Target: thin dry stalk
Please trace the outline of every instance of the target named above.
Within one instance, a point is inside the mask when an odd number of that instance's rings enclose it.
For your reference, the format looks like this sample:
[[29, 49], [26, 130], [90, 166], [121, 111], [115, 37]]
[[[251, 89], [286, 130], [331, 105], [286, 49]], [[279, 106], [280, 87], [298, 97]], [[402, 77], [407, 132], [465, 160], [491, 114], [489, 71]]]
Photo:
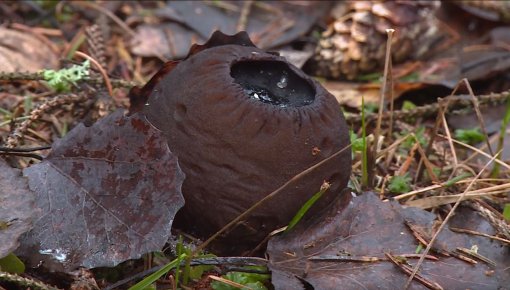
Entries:
[[495, 236], [467, 229], [456, 228], [454, 227], [449, 227], [450, 230], [454, 232], [462, 233], [480, 236], [485, 237], [490, 239], [499, 241], [505, 243], [509, 246], [510, 246], [510, 240]]
[[448, 107], [448, 100], [444, 102], [443, 103], [441, 98], [438, 98], [438, 114], [436, 118], [433, 130], [429, 141], [427, 145], [426, 149], [419, 162], [417, 170], [417, 175], [416, 173], [414, 182], [420, 181], [423, 174], [423, 170], [424, 156], [429, 156], [429, 155], [432, 151], [433, 145], [435, 141], [435, 139], [438, 133], [442, 120], [439, 116], [444, 115], [444, 113]]
[[77, 50], [75, 54], [83, 58], [87, 59], [96, 66], [96, 67], [102, 76], [104, 80], [107, 90], [110, 96], [113, 96], [113, 90], [110, 79], [109, 78], [106, 72], [103, 68], [98, 62], [98, 61], [86, 54], [82, 52], [78, 51]]
[[421, 145], [418, 141], [418, 139], [413, 133], [412, 135], [415, 139], [416, 140], [417, 148], [421, 156], [421, 160], [425, 166], [426, 169], [429, 176], [433, 182], [439, 182], [439, 181], [433, 170], [433, 168], [432, 164], [428, 158], [427, 154], [426, 154]]
[[[386, 148], [380, 151], [378, 155], [377, 154], [376, 159], [381, 157], [383, 156], [392, 150], [393, 150], [396, 148], [410, 136], [412, 135], [410, 134], [408, 134], [400, 138], [395, 141], [390, 145]], [[352, 167], [353, 170], [361, 166], [362, 161], [357, 161]]]
[[464, 192], [459, 197], [450, 211], [437, 230], [434, 234], [432, 238], [424, 251], [423, 250], [422, 256], [417, 263], [412, 272], [403, 289], [408, 289], [413, 279], [419, 270], [425, 258], [425, 255], [427, 255], [438, 236], [443, 229], [454, 214], [460, 203], [464, 198], [465, 194], [468, 192], [475, 182], [481, 175], [490, 164], [499, 156], [500, 152], [497, 153], [482, 169], [473, 180], [469, 184]]
[[237, 31], [242, 31], [246, 30], [246, 28], [248, 17], [250, 13], [253, 2], [253, 0], [247, 0], [249, 1], [244, 1], [243, 4], [239, 18], [237, 25]]
[[208, 278], [234, 287], [241, 289], [246, 289], [251, 290], [253, 289], [249, 287], [242, 284], [237, 283], [227, 279], [212, 275], [208, 275]]
[[466, 78], [464, 78], [460, 81], [464, 83], [472, 99], [475, 111], [481, 129], [486, 138], [485, 137], [486, 144], [488, 148], [491, 155], [493, 156], [494, 154], [491, 145], [489, 141], [489, 137], [487, 132], [484, 120], [481, 112], [480, 109], [479, 101], [478, 100], [474, 94], [469, 82]]
[[[394, 29], [386, 29], [387, 37], [386, 51], [385, 60], [385, 65], [384, 70], [383, 83], [381, 89], [381, 95], [379, 103], [378, 116], [376, 127], [374, 134], [374, 138], [375, 142], [372, 146], [371, 153], [369, 156], [377, 156], [377, 142], [381, 133], [382, 117], [384, 109], [385, 102], [385, 98], [388, 93], [389, 88], [387, 83], [392, 81], [388, 79], [391, 78], [391, 46], [393, 37]], [[376, 158], [374, 158], [373, 163], [369, 161], [367, 165], [368, 177], [368, 183], [371, 187], [374, 183], [375, 169], [375, 162]], [[392, 117], [390, 114], [390, 119], [392, 122]]]
[[412, 268], [402, 263], [395, 257], [389, 253], [385, 253], [386, 257], [404, 272], [409, 275], [415, 276], [414, 278], [425, 286], [430, 289], [437, 290], [442, 290], [443, 288], [437, 283], [429, 280], [419, 274], [416, 274], [412, 275]]
[[[412, 191], [393, 197], [393, 199], [398, 200], [404, 199], [410, 197], [436, 189], [448, 187], [454, 184], [461, 184], [468, 183], [472, 181], [472, 179], [467, 179], [465, 180], [460, 180], [452, 184], [451, 184], [447, 181], [440, 184], [431, 185], [423, 188]], [[471, 191], [470, 193], [487, 190], [492, 190], [501, 188], [499, 187], [502, 186], [506, 186], [504, 185], [496, 185], [493, 187], [488, 187], [474, 191]], [[487, 182], [492, 182], [505, 181], [507, 180], [501, 179], [478, 179], [479, 184], [480, 183]]]
[[441, 111], [440, 117], [442, 122], [443, 126], [447, 139], [452, 155], [453, 158], [454, 170], [452, 173], [453, 174], [455, 170], [458, 166], [458, 161], [456, 152], [455, 147], [453, 144], [452, 138], [451, 136], [449, 127], [446, 119], [445, 112], [446, 111]]
[[410, 150], [406, 159], [398, 170], [397, 169], [396, 175], [401, 176], [405, 174], [408, 170], [414, 159], [416, 151], [418, 148], [419, 143], [415, 143]]
[[[468, 144], [462, 142], [455, 139], [451, 139], [453, 143], [455, 143], [469, 149], [474, 151], [481, 155], [490, 159], [493, 157], [491, 156], [485, 152], [484, 152], [479, 149]], [[508, 164], [498, 159], [497, 158], [494, 162], [499, 164], [509, 170], [510, 170], [510, 164]], [[448, 136], [443, 136], [445, 135], [438, 134], [438, 136], [446, 139], [447, 137]]]
[[70, 104], [80, 102], [86, 100], [86, 97], [83, 95], [69, 94], [67, 95], [60, 95], [48, 100], [40, 105], [30, 112], [29, 118], [25, 120], [17, 126], [12, 134], [7, 138], [6, 143], [6, 147], [11, 148], [17, 147], [17, 146], [31, 125], [37, 120], [44, 114], [56, 108], [66, 104]]

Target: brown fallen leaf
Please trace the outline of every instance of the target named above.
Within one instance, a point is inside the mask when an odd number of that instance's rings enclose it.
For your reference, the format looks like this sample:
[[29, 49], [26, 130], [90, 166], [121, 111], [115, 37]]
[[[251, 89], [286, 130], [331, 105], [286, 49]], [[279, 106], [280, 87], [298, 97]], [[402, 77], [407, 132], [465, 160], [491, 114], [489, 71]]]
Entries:
[[4, 257], [16, 249], [19, 243], [18, 238], [24, 233], [30, 230], [32, 226], [32, 222], [35, 212], [34, 195], [28, 188], [27, 180], [21, 176], [21, 172], [17, 169], [10, 167], [4, 160], [0, 158], [0, 258]]
[[[339, 284], [344, 289], [402, 289], [409, 276], [386, 258], [386, 253], [398, 258], [401, 264], [414, 267], [417, 260], [408, 258], [403, 254], [413, 254], [416, 250], [419, 244], [405, 223], [429, 232], [433, 231], [434, 215], [421, 209], [413, 208], [405, 208], [394, 202], [381, 202], [376, 194], [368, 192], [351, 199], [339, 198], [322, 214], [300, 224], [286, 235], [276, 236], [270, 240], [267, 253], [270, 258], [269, 268], [272, 272], [272, 282], [276, 289], [339, 289]], [[477, 244], [480, 254], [494, 262], [496, 267], [485, 263], [469, 264], [457, 258], [437, 255], [437, 260], [430, 259], [424, 262], [419, 273], [423, 282], [413, 281], [408, 289], [427, 289], [422, 282], [432, 285], [438, 285], [444, 289], [505, 289], [510, 283], [508, 272], [510, 264], [510, 253], [501, 243], [492, 241], [483, 237], [454, 233], [444, 228], [434, 246], [443, 251], [452, 252], [458, 247], [470, 248]], [[457, 226], [468, 224], [475, 229], [492, 234], [489, 223], [470, 210], [463, 208], [450, 223]], [[324, 256], [330, 256], [376, 257], [381, 260], [372, 259], [355, 261], [335, 259], [312, 261], [310, 257]], [[485, 275], [490, 271], [492, 275]]]
[[23, 239], [21, 255], [30, 259], [32, 263], [38, 263], [46, 257], [55, 269], [69, 271], [81, 266], [88, 268], [104, 266], [114, 266], [128, 259], [135, 259], [148, 252], [161, 250], [170, 235], [170, 231], [174, 215], [185, 204], [180, 190], [184, 177], [175, 157], [170, 151], [160, 131], [156, 129], [140, 113], [126, 117], [123, 110], [119, 110], [89, 127], [80, 124], [72, 130], [61, 140], [55, 142], [52, 151], [45, 160], [24, 170], [24, 174], [28, 177], [30, 188], [36, 192], [36, 204], [42, 211], [35, 223], [34, 229]]
[[3, 27], [0, 27], [0, 57], [1, 71], [6, 72], [35, 72], [42, 69], [55, 69], [58, 65], [58, 58], [48, 45], [35, 36], [29, 33]]

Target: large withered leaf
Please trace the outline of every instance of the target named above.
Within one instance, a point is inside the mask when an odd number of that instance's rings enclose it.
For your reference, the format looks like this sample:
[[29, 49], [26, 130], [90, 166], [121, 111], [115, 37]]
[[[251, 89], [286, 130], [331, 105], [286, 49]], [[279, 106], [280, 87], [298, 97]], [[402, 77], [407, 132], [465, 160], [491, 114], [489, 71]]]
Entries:
[[113, 266], [128, 259], [137, 258], [147, 252], [160, 250], [169, 237], [172, 222], [175, 214], [183, 205], [181, 186], [184, 176], [178, 165], [176, 157], [172, 154], [160, 132], [149, 124], [144, 115], [138, 114], [126, 117], [121, 109], [87, 128], [81, 124], [68, 133], [62, 140], [56, 142], [50, 155], [42, 162], [24, 170], [24, 174], [28, 177], [30, 188], [37, 192], [36, 205], [42, 209], [42, 213], [36, 222], [34, 228], [25, 238], [23, 242], [24, 250], [22, 254], [34, 257], [34, 251], [51, 256], [61, 264], [66, 271], [79, 266], [90, 268], [102, 266]]
[[[434, 222], [434, 214], [415, 208], [402, 208], [397, 202], [382, 202], [373, 193], [366, 193], [350, 201], [339, 199], [323, 214], [298, 226], [289, 234], [276, 237], [270, 240], [268, 248], [273, 283], [276, 289], [297, 289], [311, 286], [315, 289], [402, 289], [409, 277], [388, 260], [372, 262], [350, 261], [344, 258], [376, 257], [384, 259], [387, 252], [393, 255], [414, 254], [418, 243], [405, 223], [411, 224], [426, 233], [431, 233]], [[457, 247], [470, 248], [475, 245], [479, 247], [478, 253], [497, 263], [494, 268], [480, 261], [473, 265], [453, 257], [448, 257], [433, 253], [439, 260], [425, 260], [419, 273], [430, 281], [438, 283], [444, 289], [506, 289], [510, 283], [510, 276], [508, 272], [510, 264], [510, 250], [497, 242], [492, 242], [486, 238], [457, 234], [444, 229], [434, 247], [447, 251], [454, 251]], [[429, 289], [414, 280], [409, 289]], [[408, 259], [407, 262], [412, 266], [416, 265], [417, 259]], [[464, 215], [459, 215], [462, 220]]]
[[16, 249], [18, 245], [18, 238], [24, 233], [31, 229], [32, 225], [32, 220], [35, 212], [34, 195], [28, 188], [27, 182], [25, 178], [21, 176], [21, 172], [17, 169], [10, 167], [4, 160], [0, 158], [0, 259]]

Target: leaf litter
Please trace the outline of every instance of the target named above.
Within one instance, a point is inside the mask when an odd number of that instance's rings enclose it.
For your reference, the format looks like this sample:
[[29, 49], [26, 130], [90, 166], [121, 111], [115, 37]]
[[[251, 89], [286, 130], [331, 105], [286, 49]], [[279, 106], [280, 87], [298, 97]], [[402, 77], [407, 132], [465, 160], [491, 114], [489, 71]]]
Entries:
[[[345, 264], [352, 265], [349, 271], [360, 276], [374, 274], [359, 284], [352, 280], [355, 289], [382, 278], [384, 283], [390, 283], [393, 277], [398, 277], [398, 282], [405, 281], [403, 272], [406, 266], [416, 266], [416, 260], [410, 255], [421, 250], [427, 242], [435, 232], [437, 226], [454, 203], [462, 196], [458, 193], [464, 191], [469, 180], [464, 180], [446, 185], [457, 176], [462, 176], [466, 171], [476, 175], [482, 164], [492, 157], [482, 145], [477, 144], [478, 148], [463, 143], [453, 139], [444, 132], [442, 134], [432, 130], [425, 117], [451, 115], [446, 109], [442, 111], [437, 109], [441, 107], [434, 103], [425, 107], [435, 108], [424, 114], [420, 113], [420, 105], [419, 100], [417, 109], [408, 112], [394, 111], [394, 132], [405, 130], [412, 132], [421, 126], [426, 126], [424, 136], [428, 138], [433, 137], [428, 146], [407, 148], [400, 147], [399, 139], [404, 135], [392, 136], [382, 136], [378, 141], [382, 146], [377, 153], [377, 172], [375, 178], [375, 188], [379, 197], [368, 197], [372, 193], [366, 193], [351, 200], [353, 204], [360, 203], [366, 215], [365, 219], [351, 213], [352, 209], [346, 205], [338, 205], [339, 201], [333, 204], [329, 213], [324, 213], [312, 219], [305, 219], [286, 235], [274, 237], [270, 243], [274, 247], [269, 249], [271, 263], [278, 261], [280, 255], [294, 254], [289, 251], [305, 247], [304, 253], [311, 244], [300, 244], [309, 237], [302, 231], [304, 226], [314, 237], [319, 236], [330, 239], [327, 234], [320, 234], [321, 229], [308, 226], [319, 224], [324, 227], [323, 231], [331, 227], [342, 227], [334, 222], [350, 214], [355, 217], [350, 221], [366, 221], [365, 231], [360, 230], [360, 235], [366, 237], [368, 242], [380, 244], [368, 252], [364, 249], [353, 251], [356, 255], [347, 256], [348, 251], [329, 252], [330, 248], [324, 246], [324, 255], [317, 255], [311, 260], [301, 255], [298, 260], [309, 264], [297, 265], [291, 269], [278, 266], [271, 266], [273, 271], [273, 282], [276, 289], [298, 289], [319, 283], [322, 277], [326, 284], [338, 278], [330, 274], [329, 268]], [[417, 275], [430, 283], [428, 287], [438, 286], [433, 282], [440, 282], [441, 286], [451, 285], [453, 289], [467, 285], [475, 280], [464, 279], [462, 284], [447, 284], [456, 282], [451, 278], [459, 274], [461, 270], [468, 269], [467, 274], [471, 273], [470, 267], [480, 270], [476, 275], [483, 273], [488, 277], [482, 277], [483, 286], [495, 287], [500, 283], [508, 283], [508, 266], [504, 260], [508, 258], [508, 224], [499, 214], [499, 206], [508, 203], [508, 158], [495, 161], [505, 169], [495, 179], [485, 176], [474, 183], [475, 188], [464, 195], [470, 200], [462, 202], [462, 206], [457, 209], [448, 226], [442, 232]], [[465, 70], [477, 81], [476, 96], [483, 100], [491, 99], [495, 96], [502, 100], [508, 99], [508, 93], [503, 91], [509, 86], [501, 85], [502, 76], [508, 70], [507, 51], [497, 48], [480, 49], [474, 46], [464, 50], [462, 40], [466, 35], [472, 35], [478, 38], [482, 33], [477, 32], [485, 25], [474, 17], [451, 12], [445, 16], [455, 15], [469, 22], [458, 22], [465, 31], [461, 35], [461, 42], [449, 51], [454, 53], [453, 60], [447, 57], [402, 64], [394, 69], [409, 72], [396, 82], [395, 87], [397, 91], [395, 98], [400, 97], [415, 102], [414, 97], [424, 94], [429, 101], [435, 101], [437, 97], [444, 97], [454, 85], [465, 75], [460, 75], [468, 62], [464, 62], [456, 55], [461, 46], [460, 57], [481, 59], [480, 63], [469, 63], [473, 69]], [[107, 38], [108, 45], [119, 51], [107, 51], [111, 58], [107, 71], [112, 75], [121, 75], [126, 79], [142, 80], [143, 76], [155, 71], [159, 65], [150, 59], [131, 58], [128, 52], [120, 48], [124, 40], [118, 38], [119, 31], [97, 17], [97, 23], [103, 22], [102, 28], [113, 28], [113, 38]], [[412, 191], [398, 195], [395, 199], [404, 204], [410, 204], [422, 207], [432, 207], [433, 215], [422, 210], [400, 207], [393, 201], [386, 201], [393, 196], [386, 191], [390, 177], [399, 174], [410, 174]], [[35, 123], [24, 137], [25, 144], [38, 144], [43, 139], [38, 137], [40, 129], [51, 131], [47, 121], [39, 116]], [[8, 85], [16, 84], [9, 88], [9, 93], [22, 95], [34, 88], [40, 89], [36, 82], [27, 82], [30, 78], [18, 80], [15, 78], [10, 81], [2, 81]], [[140, 7], [133, 4], [111, 5], [107, 3], [99, 5], [103, 9], [98, 11], [117, 12], [121, 10], [129, 20]], [[360, 175], [359, 162], [354, 162], [353, 187], [360, 189], [356, 182]], [[377, 95], [381, 85], [376, 80], [364, 84], [373, 86], [374, 103], [379, 99]], [[441, 253], [455, 252], [459, 251], [463, 253], [462, 260], [435, 253], [434, 248]], [[354, 240], [358, 237], [348, 234], [343, 244], [336, 240], [332, 241], [332, 246], [347, 247], [350, 238]], [[449, 270], [448, 265], [459, 265], [458, 269], [454, 269], [452, 274], [435, 272], [434, 268]], [[378, 224], [378, 214], [381, 213], [379, 219], [395, 226], [394, 230], [383, 223], [380, 230], [373, 227], [373, 223]], [[377, 264], [381, 269], [386, 267], [392, 276], [382, 277], [375, 269]], [[57, 166], [44, 163], [47, 170], [62, 178], [62, 174], [55, 173]], [[84, 19], [91, 20], [86, 11], [78, 10], [76, 14]], [[488, 107], [488, 115], [492, 116], [493, 109], [501, 105], [500, 101]], [[7, 107], [12, 108], [13, 116], [19, 116], [20, 105]], [[354, 90], [351, 94], [355, 98], [366, 94], [361, 90]], [[493, 60], [501, 56], [505, 60], [497, 66], [493, 66]], [[168, 30], [163, 30], [171, 43], [171, 36], [180, 37], [180, 33], [168, 34]], [[427, 287], [414, 281], [409, 289]], [[54, 126], [59, 124], [61, 114], [52, 117]], [[178, 23], [184, 19], [171, 19], [171, 24], [186, 28]], [[347, 209], [345, 213], [332, 214], [331, 210], [336, 209]], [[28, 165], [27, 158], [19, 158], [22, 168]], [[123, 92], [116, 91], [115, 98], [122, 100]], [[359, 121], [353, 121], [353, 130], [359, 130]], [[459, 122], [464, 124], [473, 117], [468, 115]], [[421, 162], [427, 163], [427, 172], [423, 173]], [[426, 198], [435, 198], [429, 205], [425, 204]], [[61, 28], [66, 34], [73, 25]], [[413, 78], [414, 82], [406, 83], [404, 77]], [[79, 39], [75, 38], [70, 43], [80, 45]], [[289, 245], [281, 245], [280, 241], [287, 239]], [[189, 45], [188, 41], [184, 41], [184, 53]], [[121, 58], [115, 58], [111, 53], [119, 53]], [[502, 46], [508, 43], [493, 43], [494, 46]], [[397, 263], [391, 265], [390, 258], [396, 259]], [[186, 34], [185, 36], [192, 40], [194, 34]], [[350, 274], [340, 278], [343, 283]], [[377, 236], [385, 237], [393, 235], [381, 241]], [[405, 236], [402, 242], [397, 239], [401, 235]], [[494, 91], [503, 93], [494, 95], [489, 93]], [[320, 222], [322, 218], [329, 218], [329, 221]], [[225, 14], [228, 14], [228, 9], [221, 8]], [[393, 250], [392, 252], [384, 252], [385, 248]], [[24, 85], [20, 88], [16, 86], [19, 82]], [[497, 130], [488, 128], [491, 134]], [[401, 288], [404, 283], [398, 283], [397, 287]], [[195, 28], [194, 33], [204, 28]], [[451, 166], [454, 160], [458, 167]], [[29, 251], [30, 256], [38, 251]], [[482, 259], [476, 258], [476, 254], [480, 254]], [[478, 262], [473, 266], [469, 265], [474, 261]], [[500, 272], [506, 266], [507, 272]], [[124, 23], [117, 17], [116, 22]], [[51, 254], [41, 256], [51, 258]], [[410, 232], [415, 234], [414, 238], [410, 236]], [[275, 244], [283, 248], [274, 248]], [[202, 37], [207, 39], [207, 32]], [[409, 217], [407, 211], [413, 212]], [[320, 243], [315, 247], [321, 249]], [[212, 29], [210, 25], [204, 29]], [[338, 91], [346, 91], [339, 87]], [[354, 99], [352, 103], [360, 103]], [[206, 4], [212, 6], [218, 3]], [[497, 132], [491, 137], [497, 137]], [[323, 275], [318, 277], [321, 270]], [[239, 16], [241, 7], [237, 11]], [[500, 41], [503, 37], [496, 37]], [[67, 40], [62, 38], [68, 46]], [[444, 131], [449, 128], [443, 126]], [[57, 157], [53, 153], [49, 156]], [[383, 233], [385, 229], [390, 233]], [[448, 6], [459, 5], [455, 3]], [[446, 21], [449, 26], [451, 21]], [[488, 258], [484, 263], [483, 258]], [[494, 22], [492, 26], [499, 24]], [[140, 24], [139, 28], [146, 24]], [[95, 88], [101, 88], [96, 84]]]

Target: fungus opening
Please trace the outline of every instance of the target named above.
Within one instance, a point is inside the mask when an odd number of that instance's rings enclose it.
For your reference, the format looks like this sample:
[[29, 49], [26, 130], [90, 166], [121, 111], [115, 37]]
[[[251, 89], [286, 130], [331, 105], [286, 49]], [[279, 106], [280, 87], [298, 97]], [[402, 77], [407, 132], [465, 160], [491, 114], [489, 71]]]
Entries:
[[266, 103], [281, 107], [296, 107], [305, 106], [312, 103], [315, 98], [315, 90], [308, 81], [295, 73], [286, 63], [279, 61], [242, 61], [234, 64], [231, 68], [231, 75], [234, 79], [236, 83], [242, 86], [246, 95], [253, 99]]

